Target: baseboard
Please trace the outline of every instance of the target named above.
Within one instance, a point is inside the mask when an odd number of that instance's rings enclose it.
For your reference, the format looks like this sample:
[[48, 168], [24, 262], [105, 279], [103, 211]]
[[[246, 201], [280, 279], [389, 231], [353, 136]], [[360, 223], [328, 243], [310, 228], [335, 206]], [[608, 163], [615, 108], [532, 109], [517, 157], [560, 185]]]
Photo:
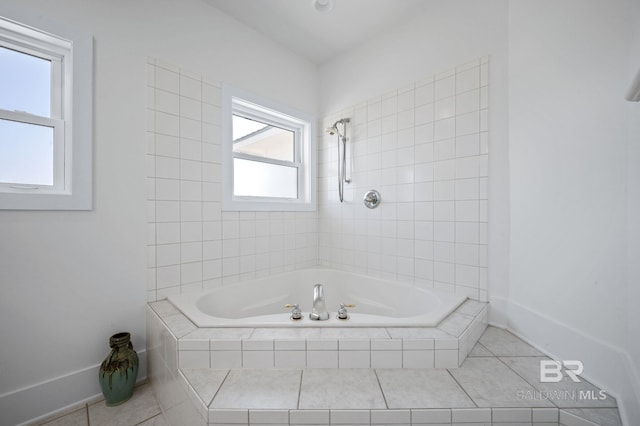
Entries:
[[506, 328], [533, 346], [557, 360], [578, 360], [583, 362], [585, 370], [582, 376], [589, 381], [615, 398], [618, 402], [621, 417], [624, 425], [634, 425], [633, 419], [640, 419], [640, 382], [638, 372], [629, 354], [622, 349], [601, 341], [583, 332], [513, 301], [506, 301], [506, 326], [501, 325], [501, 321], [495, 324]]
[[[99, 363], [75, 372], [0, 395], [0, 426], [9, 426], [26, 424], [58, 414], [63, 414], [94, 400], [99, 399], [101, 392], [98, 382]], [[138, 351], [139, 362], [139, 369], [138, 380], [145, 380], [147, 375], [146, 350]]]
[[508, 300], [504, 298], [500, 297], [491, 297], [490, 295], [489, 300], [490, 304], [489, 319], [489, 323], [497, 326], [503, 328], [507, 328], [507, 314]]

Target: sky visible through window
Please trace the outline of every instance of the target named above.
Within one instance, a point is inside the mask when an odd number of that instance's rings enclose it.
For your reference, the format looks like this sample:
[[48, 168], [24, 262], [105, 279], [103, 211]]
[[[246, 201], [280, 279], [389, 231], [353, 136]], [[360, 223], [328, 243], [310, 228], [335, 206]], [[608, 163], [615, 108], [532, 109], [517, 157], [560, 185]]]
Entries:
[[236, 141], [241, 138], [269, 126], [267, 124], [236, 115], [233, 115], [232, 120], [233, 140]]
[[[53, 128], [38, 125], [0, 119], [0, 183], [13, 183], [35, 185], [53, 185]], [[2, 47], [0, 47], [0, 109], [47, 117], [51, 117], [51, 61]]]
[[40, 116], [50, 117], [51, 111], [51, 61], [0, 47], [0, 108], [11, 111], [21, 111]]

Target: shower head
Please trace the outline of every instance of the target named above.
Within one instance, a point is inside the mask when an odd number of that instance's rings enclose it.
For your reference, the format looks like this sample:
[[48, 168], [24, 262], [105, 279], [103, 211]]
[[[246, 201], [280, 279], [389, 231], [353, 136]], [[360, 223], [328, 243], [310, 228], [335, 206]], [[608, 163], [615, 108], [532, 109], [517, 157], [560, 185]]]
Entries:
[[338, 129], [338, 124], [342, 124], [344, 128], [345, 124], [345, 123], [349, 123], [351, 119], [347, 118], [343, 118], [338, 120], [330, 127], [328, 127], [324, 130], [331, 135], [333, 135], [337, 133], [339, 136], [343, 136]]

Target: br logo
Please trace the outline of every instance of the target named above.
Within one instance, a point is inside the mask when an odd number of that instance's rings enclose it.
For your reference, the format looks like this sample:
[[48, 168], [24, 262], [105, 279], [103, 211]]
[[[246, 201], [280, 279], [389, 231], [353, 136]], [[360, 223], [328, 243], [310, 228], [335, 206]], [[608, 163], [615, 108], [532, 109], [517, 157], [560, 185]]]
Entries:
[[578, 382], [582, 381], [577, 377], [583, 372], [584, 368], [582, 361], [572, 360], [557, 361], [551, 360], [540, 360], [540, 382], [547, 383], [556, 383], [562, 381], [563, 377], [563, 365], [564, 367], [564, 373], [574, 382]]

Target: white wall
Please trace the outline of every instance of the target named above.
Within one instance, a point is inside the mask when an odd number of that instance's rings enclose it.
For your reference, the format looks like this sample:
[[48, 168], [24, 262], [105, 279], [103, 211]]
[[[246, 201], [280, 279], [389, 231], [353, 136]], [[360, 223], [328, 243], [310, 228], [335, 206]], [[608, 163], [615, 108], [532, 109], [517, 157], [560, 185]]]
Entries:
[[[636, 384], [640, 383], [640, 313], [637, 304], [640, 299], [640, 254], [640, 102], [627, 103], [628, 140], [627, 167], [628, 167], [627, 182], [628, 209], [627, 218], [628, 222], [627, 239], [628, 244], [627, 261], [627, 337], [628, 353], [631, 363], [636, 371], [632, 373]], [[630, 66], [627, 80], [629, 85], [631, 80], [640, 69], [640, 27], [636, 24], [633, 28], [633, 35], [630, 52]], [[640, 2], [632, 2], [631, 22], [635, 23], [640, 22]]]
[[509, 217], [508, 194], [509, 176], [507, 134], [507, 0], [489, 0], [480, 2], [472, 0], [457, 0], [444, 2], [425, 2], [425, 12], [371, 40], [357, 49], [327, 62], [320, 67], [320, 109], [323, 113], [334, 112], [381, 94], [385, 93], [484, 55], [490, 55], [490, 80], [489, 121], [491, 158], [489, 165], [489, 295], [493, 305], [492, 312], [493, 322], [501, 322], [504, 302], [508, 294], [508, 249]]
[[[147, 56], [157, 57], [212, 78], [224, 81], [311, 113], [316, 109], [316, 67], [197, 0], [180, 1], [158, 0], [125, 1], [71, 0], [52, 2], [44, 0], [0, 1], [0, 15], [8, 14], [36, 26], [43, 20], [50, 20], [95, 35], [94, 151], [94, 210], [89, 212], [50, 212], [0, 211], [0, 400], [1, 424], [15, 424], [98, 393], [97, 367], [108, 352], [108, 337], [116, 331], [132, 331], [134, 346], [144, 355], [145, 341], [146, 263], [145, 166], [145, 69]], [[46, 397], [36, 396], [46, 388]], [[38, 384], [53, 380], [49, 387]]]
[[628, 321], [626, 306], [632, 295], [627, 289], [627, 183], [633, 176], [627, 174], [627, 105], [623, 99], [629, 80], [630, 1], [622, 0], [607, 2], [572, 0], [522, 1], [509, 3], [509, 140], [511, 183], [511, 233], [509, 326], [541, 347], [562, 359], [579, 359], [585, 363], [585, 375], [625, 401], [629, 420], [640, 414], [627, 355]]

